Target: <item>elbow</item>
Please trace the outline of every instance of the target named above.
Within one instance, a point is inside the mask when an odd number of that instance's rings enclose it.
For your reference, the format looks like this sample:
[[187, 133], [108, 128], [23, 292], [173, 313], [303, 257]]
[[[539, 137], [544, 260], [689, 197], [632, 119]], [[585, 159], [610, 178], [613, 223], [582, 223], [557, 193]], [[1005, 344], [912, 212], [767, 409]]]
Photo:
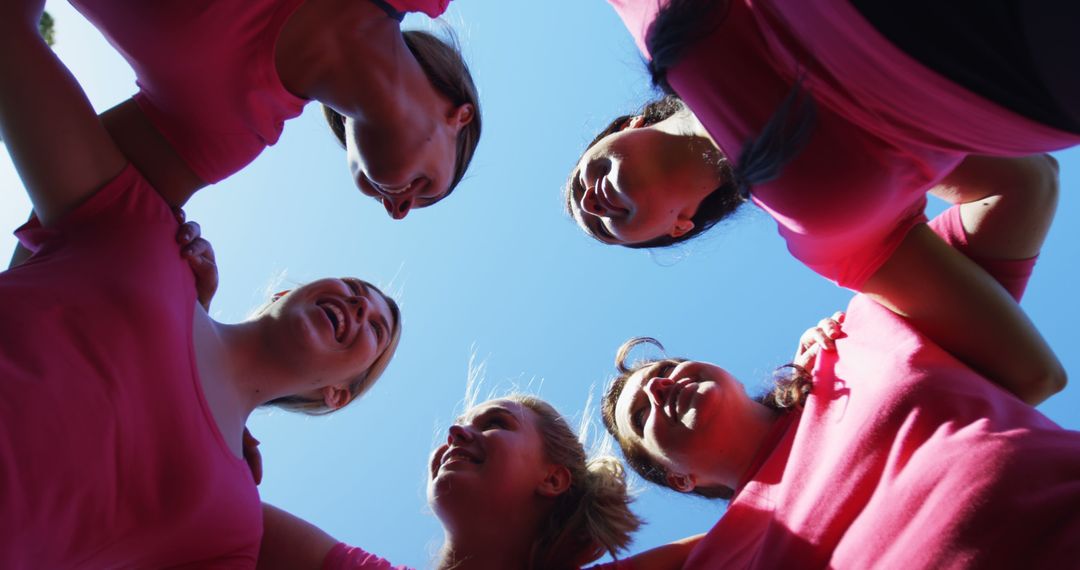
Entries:
[[1064, 390], [1067, 385], [1067, 373], [1059, 362], [1055, 362], [1040, 374], [1037, 381], [1033, 381], [1030, 385], [1031, 389], [1028, 393], [1028, 397], [1022, 398], [1032, 405], [1038, 405], [1056, 394]]
[[1048, 397], [1063, 391], [1067, 385], [1067, 374], [1063, 367], [1059, 363], [1056, 370], [1049, 377], [1046, 382], [1048, 393]]
[[1039, 160], [1037, 171], [1033, 177], [1037, 179], [1029, 188], [1034, 191], [1031, 197], [1037, 199], [1045, 207], [1054, 210], [1057, 206], [1060, 187], [1059, 165], [1056, 159], [1047, 153], [1035, 158]]

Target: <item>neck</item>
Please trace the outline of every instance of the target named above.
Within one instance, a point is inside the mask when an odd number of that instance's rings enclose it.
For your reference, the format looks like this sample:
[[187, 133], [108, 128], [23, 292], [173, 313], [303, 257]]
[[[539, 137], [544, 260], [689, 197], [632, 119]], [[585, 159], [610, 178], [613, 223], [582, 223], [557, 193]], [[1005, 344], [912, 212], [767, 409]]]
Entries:
[[505, 542], [505, 536], [483, 538], [479, 537], [468, 538], [464, 537], [453, 537], [448, 533], [442, 549], [439, 562], [437, 566], [438, 570], [483, 570], [495, 568], [510, 570], [525, 570], [528, 566], [532, 546], [531, 541], [523, 544], [516, 544]]
[[739, 485], [751, 472], [761, 455], [770, 451], [767, 447], [770, 443], [769, 436], [772, 428], [779, 417], [776, 411], [755, 401], [748, 401], [748, 405], [737, 418], [739, 436], [735, 442], [725, 444], [724, 454], [717, 454], [716, 464], [706, 470], [705, 477], [699, 477], [699, 485], [703, 484], [708, 486], [723, 485], [732, 489], [737, 489]]
[[[324, 103], [344, 115], [357, 120], [388, 115], [407, 116], [407, 111], [397, 111], [412, 99], [420, 99], [434, 90], [404, 42], [398, 22], [390, 18], [372, 2], [349, 0], [306, 0], [290, 17], [280, 33], [275, 54], [275, 64], [282, 83], [293, 94]], [[417, 101], [425, 105], [431, 101]]]
[[236, 324], [223, 324], [210, 319], [200, 307], [196, 314], [194, 335], [196, 358], [202, 387], [209, 406], [226, 440], [239, 446], [239, 438], [248, 417], [257, 407], [276, 398], [301, 392], [304, 388], [302, 376], [281, 357], [288, 351], [277, 350], [264, 333], [264, 319], [258, 319]]
[[663, 131], [674, 135], [685, 136], [690, 136], [705, 139], [714, 147], [719, 148], [707, 130], [695, 115], [688, 110], [683, 110], [656, 124]]

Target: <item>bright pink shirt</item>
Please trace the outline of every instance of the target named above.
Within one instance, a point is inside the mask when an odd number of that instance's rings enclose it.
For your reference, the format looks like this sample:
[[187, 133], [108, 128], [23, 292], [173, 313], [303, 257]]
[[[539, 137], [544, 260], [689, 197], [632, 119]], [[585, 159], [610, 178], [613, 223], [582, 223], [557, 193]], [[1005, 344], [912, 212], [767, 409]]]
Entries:
[[[1080, 136], [1057, 131], [1009, 111], [936, 74], [890, 44], [847, 3], [834, 0], [733, 0], [726, 17], [708, 37], [693, 45], [668, 73], [669, 83], [695, 113], [726, 155], [737, 160], [746, 141], [758, 134], [799, 77], [818, 105], [817, 124], [807, 145], [775, 181], [753, 187], [752, 201], [774, 217], [791, 253], [811, 269], [845, 287], [857, 289], [883, 264], [914, 225], [924, 220], [925, 193], [969, 154], [1022, 155], [1062, 148], [1080, 143]], [[663, 0], [610, 0], [646, 57], [645, 35]]]
[[[389, 562], [358, 547], [348, 545], [344, 543], [337, 543], [327, 555], [322, 566], [322, 570], [412, 570], [404, 566], [394, 566]], [[630, 565], [622, 561], [591, 566], [584, 570], [630, 570]]]
[[178, 225], [171, 210], [135, 169], [130, 166], [76, 210], [46, 229], [33, 220], [17, 232], [20, 242], [36, 253], [24, 264], [0, 274], [0, 478], [0, 568], [254, 568], [262, 532], [261, 504], [248, 466], [228, 449], [205, 402], [194, 359], [192, 329], [195, 296], [192, 272], [179, 256], [175, 236]]
[[[1063, 430], [1033, 408], [970, 370], [910, 327], [904, 320], [860, 294], [849, 305], [844, 326], [845, 337], [836, 342], [836, 352], [821, 353], [814, 371], [814, 386], [802, 414], [792, 413], [777, 422], [770, 450], [735, 495], [723, 517], [690, 554], [685, 569], [745, 568], [1073, 568], [1080, 559], [1080, 433]], [[1019, 298], [1035, 260], [979, 262]], [[933, 229], [962, 250], [965, 240], [957, 209], [953, 207], [932, 223]]]
[[[141, 110], [193, 171], [205, 182], [215, 183], [242, 169], [259, 155], [263, 149], [277, 142], [285, 121], [298, 116], [308, 101], [287, 91], [279, 77], [274, 63], [275, 44], [283, 25], [304, 0], [218, 0], [211, 2], [172, 0], [137, 1], [107, 0], [70, 0], [73, 5], [99, 29], [134, 69], [139, 92], [134, 97]], [[421, 11], [433, 17], [443, 12], [449, 0], [386, 0], [399, 11]]]

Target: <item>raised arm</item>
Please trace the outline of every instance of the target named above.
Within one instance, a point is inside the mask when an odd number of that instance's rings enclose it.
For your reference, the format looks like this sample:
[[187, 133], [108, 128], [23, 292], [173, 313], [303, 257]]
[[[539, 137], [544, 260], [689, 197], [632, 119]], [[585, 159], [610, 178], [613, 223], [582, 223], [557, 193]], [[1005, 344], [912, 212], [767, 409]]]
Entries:
[[43, 224], [49, 225], [73, 210], [123, 169], [127, 161], [111, 140], [79, 85], [39, 35], [37, 25], [43, 6], [38, 3], [8, 2], [0, 10], [0, 132], [28, 193], [36, 213]]
[[316, 570], [321, 569], [326, 556], [337, 543], [335, 539], [314, 525], [285, 511], [264, 503], [263, 507], [264, 531], [257, 566], [258, 570]]
[[[865, 284], [862, 291], [912, 322], [916, 328], [977, 371], [1034, 406], [1063, 388], [1067, 379], [1063, 367], [1039, 332], [1004, 288], [972, 260], [947, 245], [924, 224], [913, 229], [893, 255]], [[971, 256], [996, 259], [1025, 259], [1037, 254], [1052, 220], [1057, 202], [1057, 169], [1052, 157], [1037, 156], [1020, 158], [972, 157], [965, 161], [934, 193], [961, 205], [961, 216], [969, 238]]]

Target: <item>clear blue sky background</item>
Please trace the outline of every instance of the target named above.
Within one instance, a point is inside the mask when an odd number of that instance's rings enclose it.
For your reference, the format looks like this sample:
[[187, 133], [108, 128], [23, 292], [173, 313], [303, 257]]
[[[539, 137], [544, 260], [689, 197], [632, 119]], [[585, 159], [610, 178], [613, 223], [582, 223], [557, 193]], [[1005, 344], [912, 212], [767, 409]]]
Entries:
[[[673, 354], [717, 361], [756, 390], [775, 366], [787, 362], [803, 329], [845, 305], [851, 294], [815, 276], [788, 255], [768, 216], [752, 208], [683, 251], [657, 255], [600, 245], [585, 237], [563, 213], [559, 189], [587, 140], [616, 113], [632, 110], [650, 95], [640, 61], [627, 33], [603, 0], [511, 3], [457, 0], [443, 19], [458, 32], [481, 92], [486, 132], [469, 174], [453, 196], [435, 208], [412, 212], [404, 222], [392, 222], [377, 203], [358, 194], [348, 176], [343, 154], [326, 130], [316, 105], [288, 124], [281, 141], [243, 172], [200, 193], [188, 206], [189, 218], [199, 221], [218, 252], [222, 284], [212, 312], [221, 321], [242, 321], [281, 275], [287, 285], [325, 276], [356, 275], [396, 292], [405, 312], [404, 340], [388, 373], [365, 399], [328, 418], [308, 418], [280, 412], [261, 412], [250, 422], [266, 460], [263, 499], [307, 518], [339, 538], [413, 567], [427, 567], [441, 539], [441, 528], [425, 504], [426, 458], [461, 409], [471, 357], [486, 364], [485, 391], [517, 387], [537, 392], [577, 419], [591, 387], [601, 387], [612, 371], [613, 352], [628, 336], [651, 335], [663, 340]], [[1058, 217], [1023, 304], [1073, 374], [1080, 370], [1077, 351], [1080, 304], [1074, 296], [1077, 281], [1080, 152], [1061, 152], [1063, 189]], [[79, 78], [99, 111], [134, 93], [133, 75], [121, 58], [65, 3], [49, 2], [57, 23], [57, 52]], [[710, 528], [723, 506], [641, 485], [637, 511], [649, 522], [634, 544], [635, 551]], [[0, 250], [12, 251], [11, 231], [25, 219], [30, 207], [5, 153], [0, 159]], [[1041, 408], [1068, 429], [1080, 429], [1080, 379]], [[405, 26], [427, 26], [425, 19], [409, 17]]]

